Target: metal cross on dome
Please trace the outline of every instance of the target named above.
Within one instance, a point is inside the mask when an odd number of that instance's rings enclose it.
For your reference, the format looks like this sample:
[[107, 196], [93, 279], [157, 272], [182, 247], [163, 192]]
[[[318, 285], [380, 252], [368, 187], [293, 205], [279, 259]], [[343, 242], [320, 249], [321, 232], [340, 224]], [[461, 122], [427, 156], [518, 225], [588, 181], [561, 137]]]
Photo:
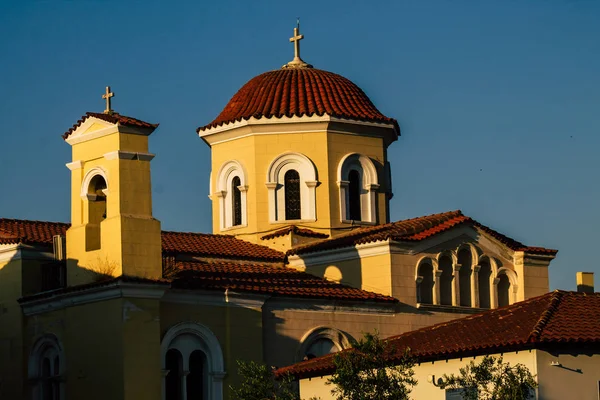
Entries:
[[114, 112], [111, 108], [111, 98], [115, 96], [114, 95], [113, 91], [112, 93], [109, 85], [108, 87], [107, 85], [105, 94], [102, 95], [102, 98], [106, 100], [106, 108], [104, 111], [105, 114], [111, 114]]
[[298, 17], [297, 22], [297, 27], [294, 28], [294, 36], [288, 40], [294, 43], [294, 50], [295, 54], [294, 56], [294, 60], [300, 60], [300, 40], [304, 39], [304, 36], [299, 33], [300, 27], [300, 21]]

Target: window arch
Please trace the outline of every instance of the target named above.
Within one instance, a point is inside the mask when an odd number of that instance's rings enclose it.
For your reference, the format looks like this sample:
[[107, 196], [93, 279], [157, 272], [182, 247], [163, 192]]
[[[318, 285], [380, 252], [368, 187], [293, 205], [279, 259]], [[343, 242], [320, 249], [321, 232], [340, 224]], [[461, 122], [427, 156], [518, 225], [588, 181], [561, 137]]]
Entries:
[[417, 303], [426, 304], [434, 304], [434, 291], [435, 287], [434, 268], [435, 263], [430, 258], [426, 258], [419, 262], [417, 269], [416, 283], [417, 285]]
[[488, 259], [484, 259], [479, 262], [480, 268], [478, 274], [478, 284], [479, 308], [491, 308], [491, 299], [490, 282], [492, 275], [492, 270], [491, 265]]
[[472, 306], [471, 291], [472, 287], [471, 282], [471, 278], [473, 271], [472, 264], [473, 266], [471, 250], [467, 247], [463, 247], [458, 252], [457, 256], [460, 267], [458, 275], [459, 275], [459, 298], [461, 306], [470, 307]]
[[[316, 207], [315, 203], [316, 199], [317, 172], [311, 160], [303, 154], [289, 152], [281, 154], [272, 161], [267, 171], [267, 181], [266, 185], [269, 193], [269, 218], [271, 222], [285, 221], [288, 217], [295, 217], [288, 219], [316, 220]], [[286, 197], [291, 199], [293, 195], [294, 202], [300, 199], [292, 212], [288, 214], [287, 209], [287, 202]], [[286, 186], [286, 176], [288, 180]]]
[[379, 184], [377, 170], [373, 162], [369, 157], [354, 152], [343, 157], [338, 166], [338, 181], [340, 200], [340, 219], [344, 222], [361, 221], [369, 223], [377, 223], [377, 192], [379, 188]]
[[87, 172], [83, 180], [81, 191], [81, 197], [84, 202], [84, 217], [83, 222], [87, 225], [85, 239], [86, 251], [91, 251], [101, 249], [101, 224], [107, 217], [108, 210], [107, 206], [108, 186], [108, 181], [106, 172], [102, 168], [96, 167]]
[[440, 272], [439, 280], [440, 288], [440, 305], [453, 305], [453, 287], [454, 283], [453, 258], [449, 255], [445, 254], [440, 257], [438, 262], [439, 266], [438, 268]]
[[193, 396], [199, 399], [223, 400], [223, 379], [225, 375], [222, 351], [217, 338], [207, 327], [196, 323], [187, 322], [174, 325], [165, 335], [161, 344], [161, 363], [163, 370], [163, 400], [179, 400]]
[[28, 373], [29, 378], [33, 383], [33, 399], [38, 400], [63, 400], [65, 397], [64, 378], [65, 374], [65, 359], [63, 349], [58, 340], [54, 335], [45, 335], [37, 341], [33, 347], [29, 358]]
[[301, 340], [296, 356], [296, 361], [298, 362], [303, 360], [310, 359], [324, 355], [334, 353], [351, 347], [353, 339], [350, 335], [337, 329], [324, 326], [320, 326], [312, 329], [305, 334]]
[[219, 198], [220, 218], [220, 225], [221, 229], [246, 226], [247, 225], [246, 194], [248, 188], [246, 174], [245, 170], [240, 162], [232, 160], [222, 165], [217, 175], [215, 195]]
[[498, 269], [497, 277], [494, 283], [497, 297], [497, 306], [500, 307], [506, 306], [514, 303], [515, 299], [515, 295], [517, 288], [517, 281], [515, 272], [505, 267]]

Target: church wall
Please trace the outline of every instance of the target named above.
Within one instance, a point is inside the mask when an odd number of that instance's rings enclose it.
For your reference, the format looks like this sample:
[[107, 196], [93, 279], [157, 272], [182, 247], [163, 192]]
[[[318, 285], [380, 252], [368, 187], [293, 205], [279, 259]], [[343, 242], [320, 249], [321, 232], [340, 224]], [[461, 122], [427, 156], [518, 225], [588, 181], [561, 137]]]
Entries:
[[22, 295], [22, 259], [11, 259], [10, 254], [8, 259], [0, 261], [0, 398], [15, 399], [21, 398], [23, 389], [25, 373], [25, 365], [23, 360], [25, 352], [22, 339], [22, 327], [23, 319], [21, 309], [16, 300]]
[[208, 327], [217, 338], [223, 352], [224, 366], [226, 373], [223, 383], [224, 393], [224, 399], [229, 399], [229, 385], [237, 386], [239, 382], [236, 361], [238, 360], [262, 362], [264, 360], [263, 345], [267, 348], [272, 348], [270, 343], [263, 340], [263, 330], [261, 310], [234, 306], [217, 306], [162, 302], [160, 310], [161, 338], [174, 325], [181, 322], [194, 322]]
[[[561, 351], [562, 354], [545, 351], [537, 350], [537, 368], [538, 380], [540, 384], [538, 391], [539, 395], [538, 399], [551, 400], [576, 399], [581, 400], [597, 400], [598, 396], [600, 377], [600, 354], [597, 354], [597, 350], [588, 349], [588, 351], [581, 348], [579, 352], [575, 350], [571, 352]], [[557, 366], [552, 365], [552, 362], [559, 362]]]
[[124, 399], [124, 341], [123, 330], [124, 300], [119, 298], [76, 306], [28, 317], [26, 321], [26, 353], [28, 355], [35, 342], [45, 334], [55, 335], [64, 351], [66, 372], [65, 380], [66, 398], [105, 399]]
[[281, 300], [268, 301], [264, 308], [263, 317], [265, 343], [269, 343], [265, 360], [267, 364], [279, 367], [289, 365], [302, 360], [301, 355], [297, 354], [303, 338], [313, 329], [319, 327], [335, 328], [348, 334], [355, 339], [361, 338], [365, 332], [379, 331], [381, 337], [388, 337], [468, 315], [463, 313], [430, 312], [421, 310], [412, 306], [400, 304], [390, 306], [395, 312], [377, 312], [368, 309], [366, 303], [356, 307], [349, 306], [344, 310], [339, 304], [330, 302], [315, 302], [313, 306], [307, 302]]

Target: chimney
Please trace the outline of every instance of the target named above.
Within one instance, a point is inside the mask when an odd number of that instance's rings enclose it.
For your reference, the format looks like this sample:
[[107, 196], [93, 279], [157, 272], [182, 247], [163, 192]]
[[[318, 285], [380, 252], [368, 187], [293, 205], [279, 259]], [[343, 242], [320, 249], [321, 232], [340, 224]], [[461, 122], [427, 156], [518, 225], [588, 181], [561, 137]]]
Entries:
[[577, 291], [585, 293], [594, 293], [594, 272], [576, 272], [577, 286]]

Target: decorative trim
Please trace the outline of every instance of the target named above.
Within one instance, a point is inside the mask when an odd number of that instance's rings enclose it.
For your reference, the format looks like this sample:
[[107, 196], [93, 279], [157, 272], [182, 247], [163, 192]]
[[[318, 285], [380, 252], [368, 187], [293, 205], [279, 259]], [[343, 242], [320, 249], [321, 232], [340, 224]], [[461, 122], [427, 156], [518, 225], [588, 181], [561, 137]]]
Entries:
[[72, 171], [80, 169], [82, 169], [84, 164], [84, 161], [80, 160], [78, 160], [65, 164], [68, 169]]
[[361, 192], [360, 197], [361, 221], [373, 224], [377, 222], [377, 192], [379, 188], [379, 184], [377, 170], [373, 162], [369, 157], [356, 153], [349, 153], [342, 158], [338, 165], [337, 174], [337, 179], [339, 190], [339, 198], [340, 220], [343, 222], [351, 221], [349, 204], [350, 200], [349, 187], [349, 174], [351, 170], [355, 170], [360, 174]]
[[[246, 227], [248, 223], [247, 206], [247, 174], [243, 165], [238, 160], [230, 160], [222, 165], [219, 170], [215, 183], [215, 194], [219, 199], [219, 210], [220, 230], [225, 230]], [[236, 187], [240, 190], [241, 224], [237, 225], [233, 225], [233, 196], [231, 192], [232, 181], [236, 177], [240, 178], [240, 185]]]
[[[55, 353], [53, 357], [58, 357], [59, 371], [52, 374], [52, 377], [59, 386], [59, 400], [64, 400], [66, 395], [65, 392], [65, 381], [64, 381], [66, 369], [65, 362], [64, 347], [55, 335], [51, 334], [45, 334], [36, 341], [30, 353], [28, 361], [28, 379], [33, 383], [32, 394], [33, 399], [43, 399], [42, 386], [41, 388], [42, 380], [41, 367], [42, 359], [48, 352]], [[51, 368], [55, 367], [53, 362]]]
[[102, 156], [107, 160], [112, 160], [119, 159], [130, 160], [151, 161], [155, 156], [155, 154], [148, 153], [134, 152], [124, 151], [120, 150], [116, 150], [105, 154]]
[[198, 290], [190, 291], [181, 291], [169, 290], [162, 298], [162, 302], [182, 304], [217, 306], [223, 307], [228, 306], [259, 310], [262, 308], [265, 302], [270, 296], [265, 295], [243, 294], [226, 290], [225, 292], [203, 291]]
[[110, 187], [109, 184], [108, 175], [106, 171], [102, 167], [98, 166], [91, 169], [86, 173], [83, 179], [80, 193], [80, 197], [85, 200], [95, 200], [95, 198], [90, 198], [88, 193], [88, 189], [92, 179], [98, 175], [102, 176], [107, 186], [104, 190], [105, 195], [108, 195]]
[[303, 361], [306, 353], [313, 343], [321, 339], [328, 339], [337, 347], [338, 351], [341, 351], [351, 347], [354, 340], [350, 335], [337, 329], [324, 326], [319, 326], [307, 331], [302, 338], [296, 352], [295, 361], [298, 362]]
[[[22, 302], [21, 305], [24, 315], [29, 316], [41, 314], [74, 306], [124, 297], [130, 298], [159, 299], [163, 297], [166, 287], [162, 285], [118, 282], [114, 282], [105, 286], [95, 287], [76, 292], [60, 293], [48, 298], [35, 299]], [[57, 289], [60, 291], [65, 289]]]

